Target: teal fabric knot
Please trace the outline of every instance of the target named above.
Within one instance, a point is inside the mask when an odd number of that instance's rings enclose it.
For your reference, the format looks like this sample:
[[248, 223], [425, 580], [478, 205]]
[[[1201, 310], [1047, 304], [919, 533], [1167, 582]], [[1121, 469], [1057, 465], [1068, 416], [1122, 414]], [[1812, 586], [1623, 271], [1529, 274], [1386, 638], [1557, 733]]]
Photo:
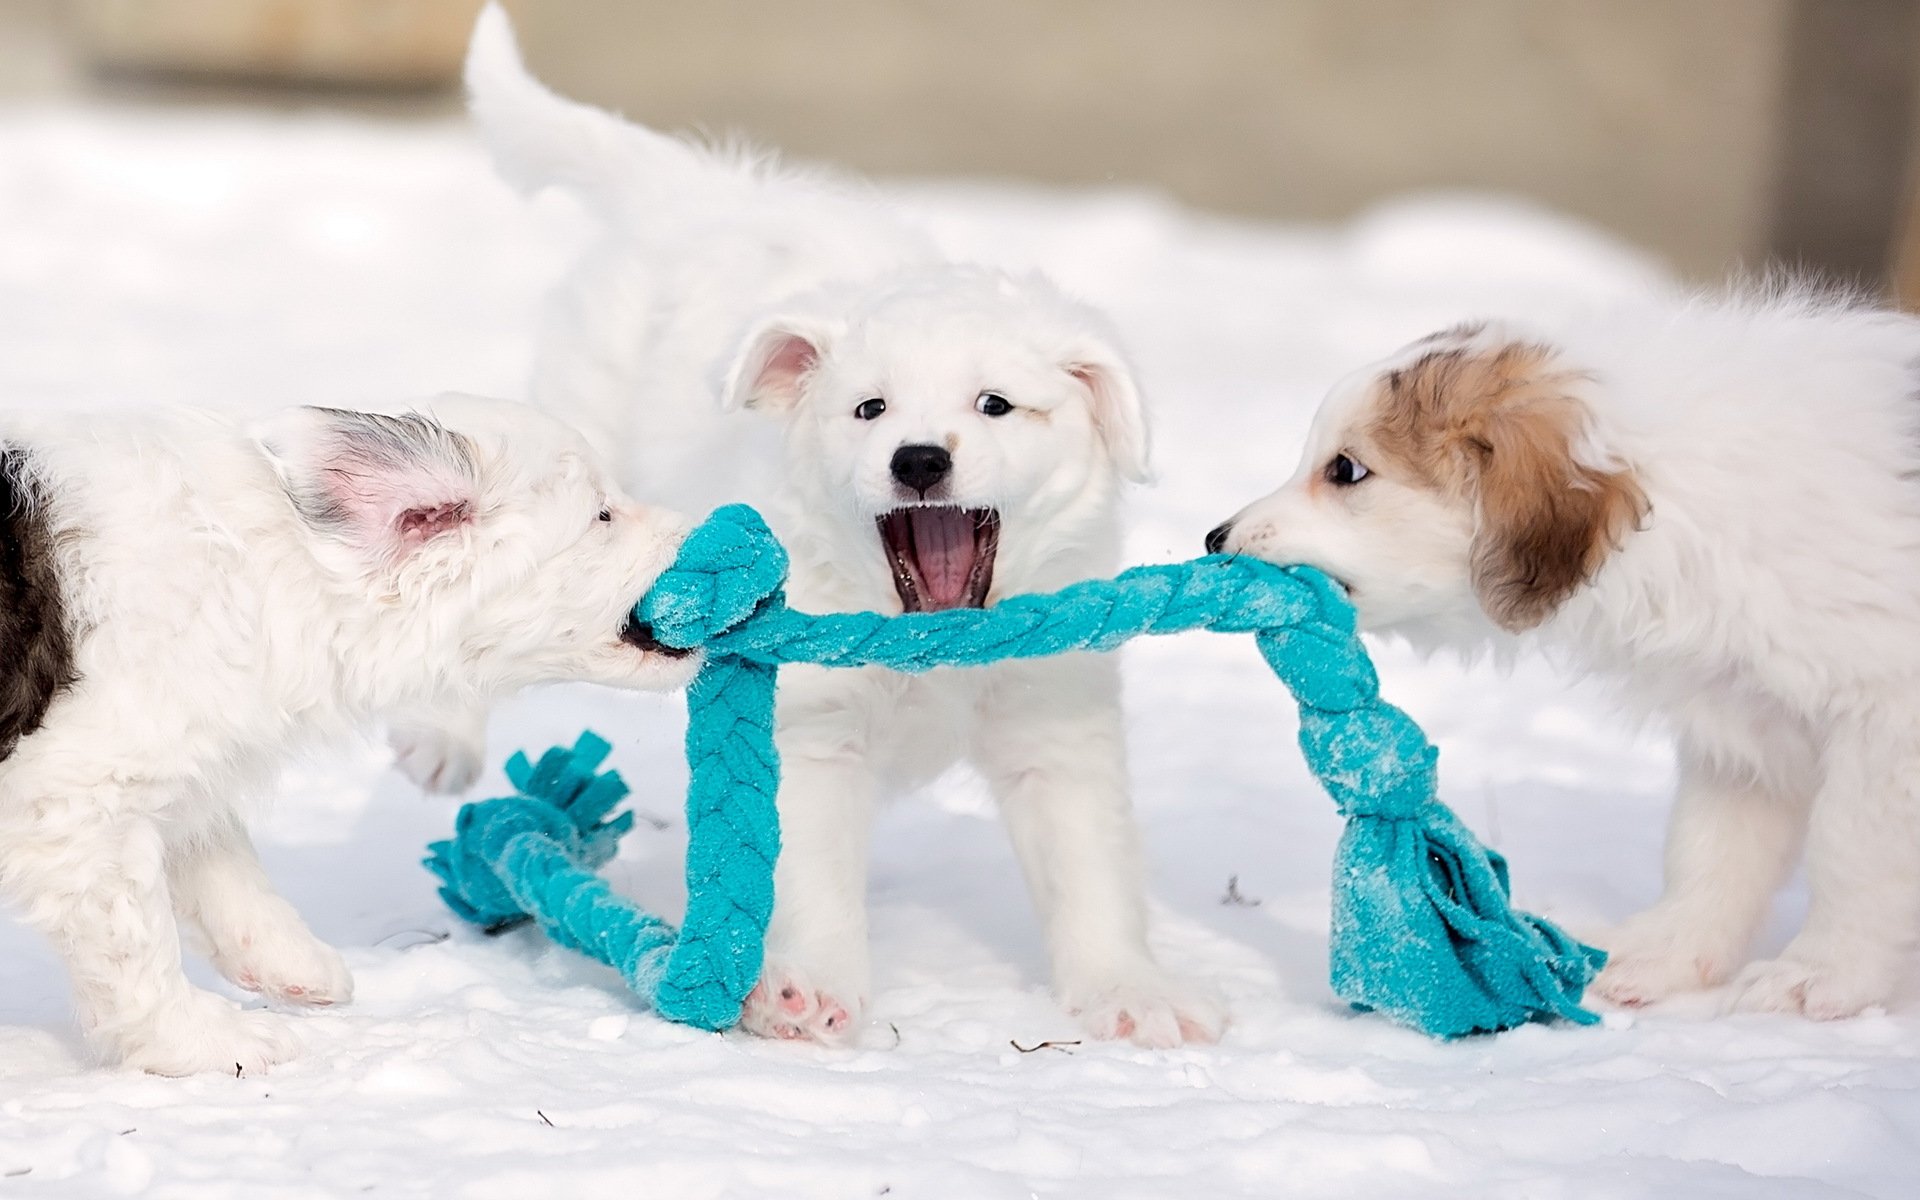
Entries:
[[636, 606], [636, 618], [652, 627], [653, 635], [665, 645], [681, 649], [696, 649], [716, 634], [741, 624], [763, 604], [778, 598], [789, 568], [788, 556], [756, 510], [742, 504], [720, 508], [688, 535], [674, 561]]
[[1109, 651], [1138, 636], [1204, 629], [1252, 634], [1261, 655], [1300, 703], [1300, 750], [1349, 823], [1336, 850], [1330, 949], [1331, 981], [1336, 995], [1440, 1037], [1492, 1031], [1539, 1019], [1597, 1020], [1578, 1001], [1605, 955], [1509, 904], [1506, 861], [1486, 848], [1436, 799], [1437, 753], [1411, 718], [1384, 700], [1342, 589], [1316, 570], [1223, 556], [1131, 570], [1049, 594], [1012, 596], [989, 608], [899, 615], [796, 612], [784, 603], [787, 555], [755, 511], [730, 505], [698, 527], [634, 612], [665, 645], [704, 651], [706, 662], [689, 690], [687, 914], [679, 930], [615, 895], [593, 873], [632, 818], [604, 819], [625, 790], [615, 774], [597, 771], [607, 744], [588, 733], [570, 750], [552, 749], [534, 766], [518, 755], [508, 768], [519, 795], [463, 807], [452, 840], [433, 844], [429, 861], [454, 912], [488, 929], [534, 919], [557, 941], [613, 966], [665, 1017], [712, 1030], [733, 1025], [760, 972], [779, 842], [774, 707], [778, 668], [786, 663], [923, 671], [1082, 651]]
[[516, 753], [505, 766], [516, 795], [467, 804], [457, 814], [453, 838], [431, 844], [425, 865], [442, 880], [440, 895], [455, 913], [493, 934], [533, 920], [558, 943], [614, 966], [637, 992], [654, 991], [675, 941], [673, 927], [615, 894], [592, 870], [613, 858], [619, 839], [633, 826], [632, 812], [607, 817], [628, 791], [617, 772], [597, 770], [611, 746], [592, 732], [584, 732], [572, 748], [552, 748], [535, 764]]
[[1344, 817], [1404, 820], [1424, 819], [1437, 787], [1437, 753], [1406, 714], [1377, 701], [1364, 707], [1332, 712], [1302, 707], [1299, 738], [1303, 753]]
[[431, 844], [426, 865], [443, 879], [442, 896], [461, 917], [494, 932], [531, 919], [508, 884], [489, 865], [512, 854], [516, 839], [553, 842], [570, 858], [591, 867], [612, 859], [619, 839], [633, 824], [631, 812], [603, 820], [628, 792], [617, 773], [597, 774], [594, 769], [610, 750], [610, 745], [591, 733], [583, 733], [572, 750], [550, 749], [537, 766], [517, 752], [505, 767], [510, 780], [520, 791], [514, 796], [463, 806], [456, 818], [454, 839]]

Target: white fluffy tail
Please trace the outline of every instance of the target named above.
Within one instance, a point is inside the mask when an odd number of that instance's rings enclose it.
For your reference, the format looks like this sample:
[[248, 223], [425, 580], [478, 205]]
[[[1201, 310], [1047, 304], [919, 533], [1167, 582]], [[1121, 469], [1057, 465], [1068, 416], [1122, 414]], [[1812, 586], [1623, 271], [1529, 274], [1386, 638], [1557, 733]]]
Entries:
[[469, 111], [503, 178], [527, 195], [553, 185], [568, 190], [605, 218], [632, 212], [669, 187], [682, 194], [739, 174], [731, 166], [684, 142], [628, 122], [602, 110], [558, 96], [528, 73], [520, 54], [509, 18], [497, 2], [488, 4], [475, 24], [464, 68]]

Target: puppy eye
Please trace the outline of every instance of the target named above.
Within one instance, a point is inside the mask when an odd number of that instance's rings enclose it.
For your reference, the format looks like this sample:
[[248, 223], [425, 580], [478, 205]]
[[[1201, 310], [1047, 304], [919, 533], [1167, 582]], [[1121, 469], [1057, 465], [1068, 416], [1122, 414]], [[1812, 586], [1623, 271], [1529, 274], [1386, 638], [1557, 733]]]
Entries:
[[868, 421], [876, 419], [886, 411], [886, 402], [881, 398], [876, 397], [863, 400], [854, 410], [854, 416], [858, 419]]
[[990, 417], [1000, 417], [1012, 412], [1015, 406], [999, 393], [989, 392], [982, 392], [976, 400], [975, 409], [979, 412]]
[[597, 520], [601, 522], [611, 522], [612, 518], [611, 510], [607, 508], [603, 508], [598, 511]]
[[1335, 456], [1327, 465], [1324, 472], [1326, 480], [1333, 485], [1344, 487], [1355, 485], [1371, 475], [1371, 471], [1366, 467], [1345, 454]]

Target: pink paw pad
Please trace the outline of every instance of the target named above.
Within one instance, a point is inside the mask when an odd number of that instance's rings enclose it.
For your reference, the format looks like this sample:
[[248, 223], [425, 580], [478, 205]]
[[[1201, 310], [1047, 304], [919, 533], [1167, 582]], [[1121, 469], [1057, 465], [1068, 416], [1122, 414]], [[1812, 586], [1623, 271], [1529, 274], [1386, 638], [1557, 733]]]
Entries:
[[763, 979], [748, 996], [743, 1007], [741, 1024], [748, 1032], [779, 1040], [833, 1042], [843, 1040], [852, 1028], [853, 1020], [847, 1007], [831, 997], [787, 979], [775, 985]]

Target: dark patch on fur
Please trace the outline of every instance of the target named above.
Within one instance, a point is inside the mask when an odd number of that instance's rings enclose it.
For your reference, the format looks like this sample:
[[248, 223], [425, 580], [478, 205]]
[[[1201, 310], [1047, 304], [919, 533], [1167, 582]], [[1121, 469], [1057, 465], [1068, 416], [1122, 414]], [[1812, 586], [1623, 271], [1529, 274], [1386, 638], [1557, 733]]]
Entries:
[[61, 597], [43, 496], [26, 469], [26, 454], [20, 448], [0, 443], [0, 761], [10, 756], [18, 741], [39, 728], [52, 701], [75, 680], [71, 635]]
[[[1468, 355], [1463, 349], [1429, 350], [1407, 367], [1392, 370], [1387, 373], [1385, 384], [1391, 396], [1404, 405], [1431, 406], [1439, 395], [1451, 384]], [[1410, 394], [1410, 388], [1418, 390]]]

